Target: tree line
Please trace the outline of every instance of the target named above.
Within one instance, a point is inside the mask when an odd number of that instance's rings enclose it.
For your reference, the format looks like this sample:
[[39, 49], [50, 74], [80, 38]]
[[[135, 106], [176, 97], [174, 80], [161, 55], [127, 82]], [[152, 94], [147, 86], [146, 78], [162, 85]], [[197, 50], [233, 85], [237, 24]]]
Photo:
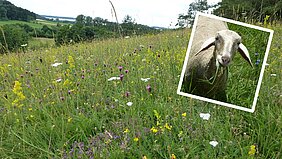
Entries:
[[28, 21], [35, 20], [37, 16], [36, 14], [27, 10], [16, 6], [10, 2], [6, 0], [0, 0], [0, 20], [15, 20]]
[[209, 9], [213, 9], [212, 13], [219, 16], [244, 22], [251, 23], [267, 23], [274, 24], [282, 19], [282, 0], [224, 0], [214, 5], [209, 5], [206, 0], [194, 0], [188, 7], [187, 13], [183, 14], [179, 14], [178, 18], [178, 22], [175, 26], [184, 27], [190, 27], [193, 25], [196, 12], [197, 11], [203, 12], [207, 12]]
[[[121, 24], [117, 24], [116, 22], [111, 22], [105, 19], [99, 17], [93, 18], [89, 16], [77, 15], [75, 23], [63, 24], [58, 22], [56, 26], [51, 26], [43, 25], [42, 28], [34, 28], [27, 24], [7, 24], [1, 27], [0, 28], [0, 53], [4, 53], [10, 51], [15, 51], [21, 48], [23, 44], [28, 44], [28, 40], [33, 37], [54, 38], [55, 40], [55, 44], [59, 46], [59, 45], [70, 44], [85, 41], [91, 41], [95, 39], [117, 38], [118, 37], [133, 36], [147, 34], [154, 34], [159, 32], [159, 30], [145, 25], [137, 24], [130, 15], [125, 16]], [[118, 31], [121, 30], [121, 32]]]
[[111, 22], [106, 19], [105, 19], [98, 17], [93, 18], [89, 16], [79, 15], [76, 17], [76, 21], [74, 25], [68, 25], [60, 26], [58, 29], [55, 40], [56, 44], [61, 45], [61, 44], [77, 42], [84, 41], [89, 41], [95, 39], [113, 38], [120, 37], [136, 35], [151, 34], [157, 33], [160, 31], [158, 30], [153, 28], [145, 25], [138, 24], [134, 21], [132, 17], [128, 15], [125, 16], [121, 24], [119, 24], [115, 22]]

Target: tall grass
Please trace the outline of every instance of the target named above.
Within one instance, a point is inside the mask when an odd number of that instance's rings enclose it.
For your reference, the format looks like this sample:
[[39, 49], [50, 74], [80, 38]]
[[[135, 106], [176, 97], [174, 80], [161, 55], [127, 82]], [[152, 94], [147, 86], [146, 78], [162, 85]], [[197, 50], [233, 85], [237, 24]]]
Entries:
[[257, 87], [263, 60], [265, 55], [267, 45], [270, 34], [267, 32], [230, 23], [229, 25], [229, 29], [239, 33], [242, 38], [242, 42], [247, 48], [249, 52], [251, 60], [252, 60], [253, 68], [245, 61], [239, 53], [235, 56], [234, 61], [229, 68], [228, 88], [227, 93], [228, 97], [228, 101], [233, 104], [244, 107], [251, 108], [252, 106], [255, 94], [256, 88]]
[[[281, 95], [281, 65], [278, 61], [282, 59], [279, 38], [282, 33], [281, 29], [275, 28], [277, 30], [271, 52], [261, 90], [256, 111], [252, 114], [199, 101], [177, 95], [176, 91], [187, 47], [190, 30], [169, 31], [156, 35], [137, 37], [133, 37], [129, 39], [112, 39], [90, 43], [82, 43], [71, 46], [65, 46], [58, 48], [47, 48], [46, 50], [30, 51], [24, 54], [17, 54], [1, 55], [0, 79], [0, 128], [0, 158], [146, 158], [201, 158], [280, 158], [282, 150], [281, 143]], [[199, 113], [211, 113], [211, 118], [206, 121], [200, 118]], [[208, 143], [214, 139], [219, 143], [215, 148]], [[122, 77], [122, 80], [107, 81], [112, 77]], [[256, 148], [254, 154], [250, 153], [252, 144]], [[50, 66], [55, 63], [63, 63], [56, 67]], [[151, 78], [146, 82], [141, 80], [141, 78]], [[276, 73], [276, 77], [269, 75]], [[25, 95], [24, 99], [20, 94]], [[128, 102], [132, 102], [131, 106]]]

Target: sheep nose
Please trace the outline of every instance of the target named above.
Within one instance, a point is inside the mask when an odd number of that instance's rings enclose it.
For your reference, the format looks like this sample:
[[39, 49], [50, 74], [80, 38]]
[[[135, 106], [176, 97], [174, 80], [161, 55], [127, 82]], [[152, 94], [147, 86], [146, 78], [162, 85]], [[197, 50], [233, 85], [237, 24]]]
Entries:
[[231, 59], [227, 56], [222, 56], [222, 59], [221, 57], [223, 64], [224, 66], [225, 64], [225, 66], [229, 64], [230, 60]]

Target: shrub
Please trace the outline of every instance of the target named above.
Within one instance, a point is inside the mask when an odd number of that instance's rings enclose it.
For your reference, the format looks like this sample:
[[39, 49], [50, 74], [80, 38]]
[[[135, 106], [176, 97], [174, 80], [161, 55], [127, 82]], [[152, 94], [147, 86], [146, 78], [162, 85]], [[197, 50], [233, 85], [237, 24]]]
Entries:
[[2, 27], [0, 27], [0, 53], [5, 53], [11, 51], [15, 51], [19, 49], [23, 44], [28, 44], [29, 37], [27, 33], [26, 33], [24, 29], [17, 25], [5, 25]]

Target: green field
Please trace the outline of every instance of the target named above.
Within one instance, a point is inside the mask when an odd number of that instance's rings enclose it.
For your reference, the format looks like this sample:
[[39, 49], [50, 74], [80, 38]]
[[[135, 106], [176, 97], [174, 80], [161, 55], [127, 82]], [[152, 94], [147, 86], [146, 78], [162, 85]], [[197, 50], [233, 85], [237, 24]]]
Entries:
[[[44, 26], [42, 25], [46, 25], [50, 27], [52, 26], [56, 26], [57, 24], [57, 22], [42, 20], [37, 20], [29, 22], [14, 20], [8, 20], [6, 21], [0, 21], [0, 27], [1, 25], [10, 24], [26, 24], [34, 28], [36, 28], [40, 29]], [[60, 22], [59, 23], [63, 25], [67, 24], [71, 24], [70, 23]]]
[[[56, 48], [50, 47], [24, 53], [12, 53], [8, 55], [1, 55], [0, 78], [0, 158], [141, 158], [146, 159], [175, 158], [281, 158], [282, 146], [282, 108], [281, 80], [282, 70], [282, 54], [281, 43], [282, 31], [281, 27], [274, 27], [275, 33], [264, 76], [255, 113], [251, 113], [220, 106], [177, 95], [176, 92], [191, 30], [168, 31], [157, 35], [140, 36], [127, 39], [113, 39], [78, 44]], [[229, 92], [230, 98], [235, 99], [237, 92], [244, 92], [244, 88], [235, 86], [236, 91]], [[209, 120], [200, 119], [200, 113], [209, 113], [211, 116]], [[212, 141], [217, 141], [218, 145], [214, 147], [208, 143]], [[112, 77], [122, 77], [122, 80], [108, 80]], [[146, 82], [141, 80], [141, 78], [151, 78]], [[236, 70], [237, 66], [233, 66], [231, 70]], [[50, 65], [58, 63], [57, 67]], [[257, 46], [253, 42], [249, 45]], [[246, 70], [241, 70], [246, 75]]]

